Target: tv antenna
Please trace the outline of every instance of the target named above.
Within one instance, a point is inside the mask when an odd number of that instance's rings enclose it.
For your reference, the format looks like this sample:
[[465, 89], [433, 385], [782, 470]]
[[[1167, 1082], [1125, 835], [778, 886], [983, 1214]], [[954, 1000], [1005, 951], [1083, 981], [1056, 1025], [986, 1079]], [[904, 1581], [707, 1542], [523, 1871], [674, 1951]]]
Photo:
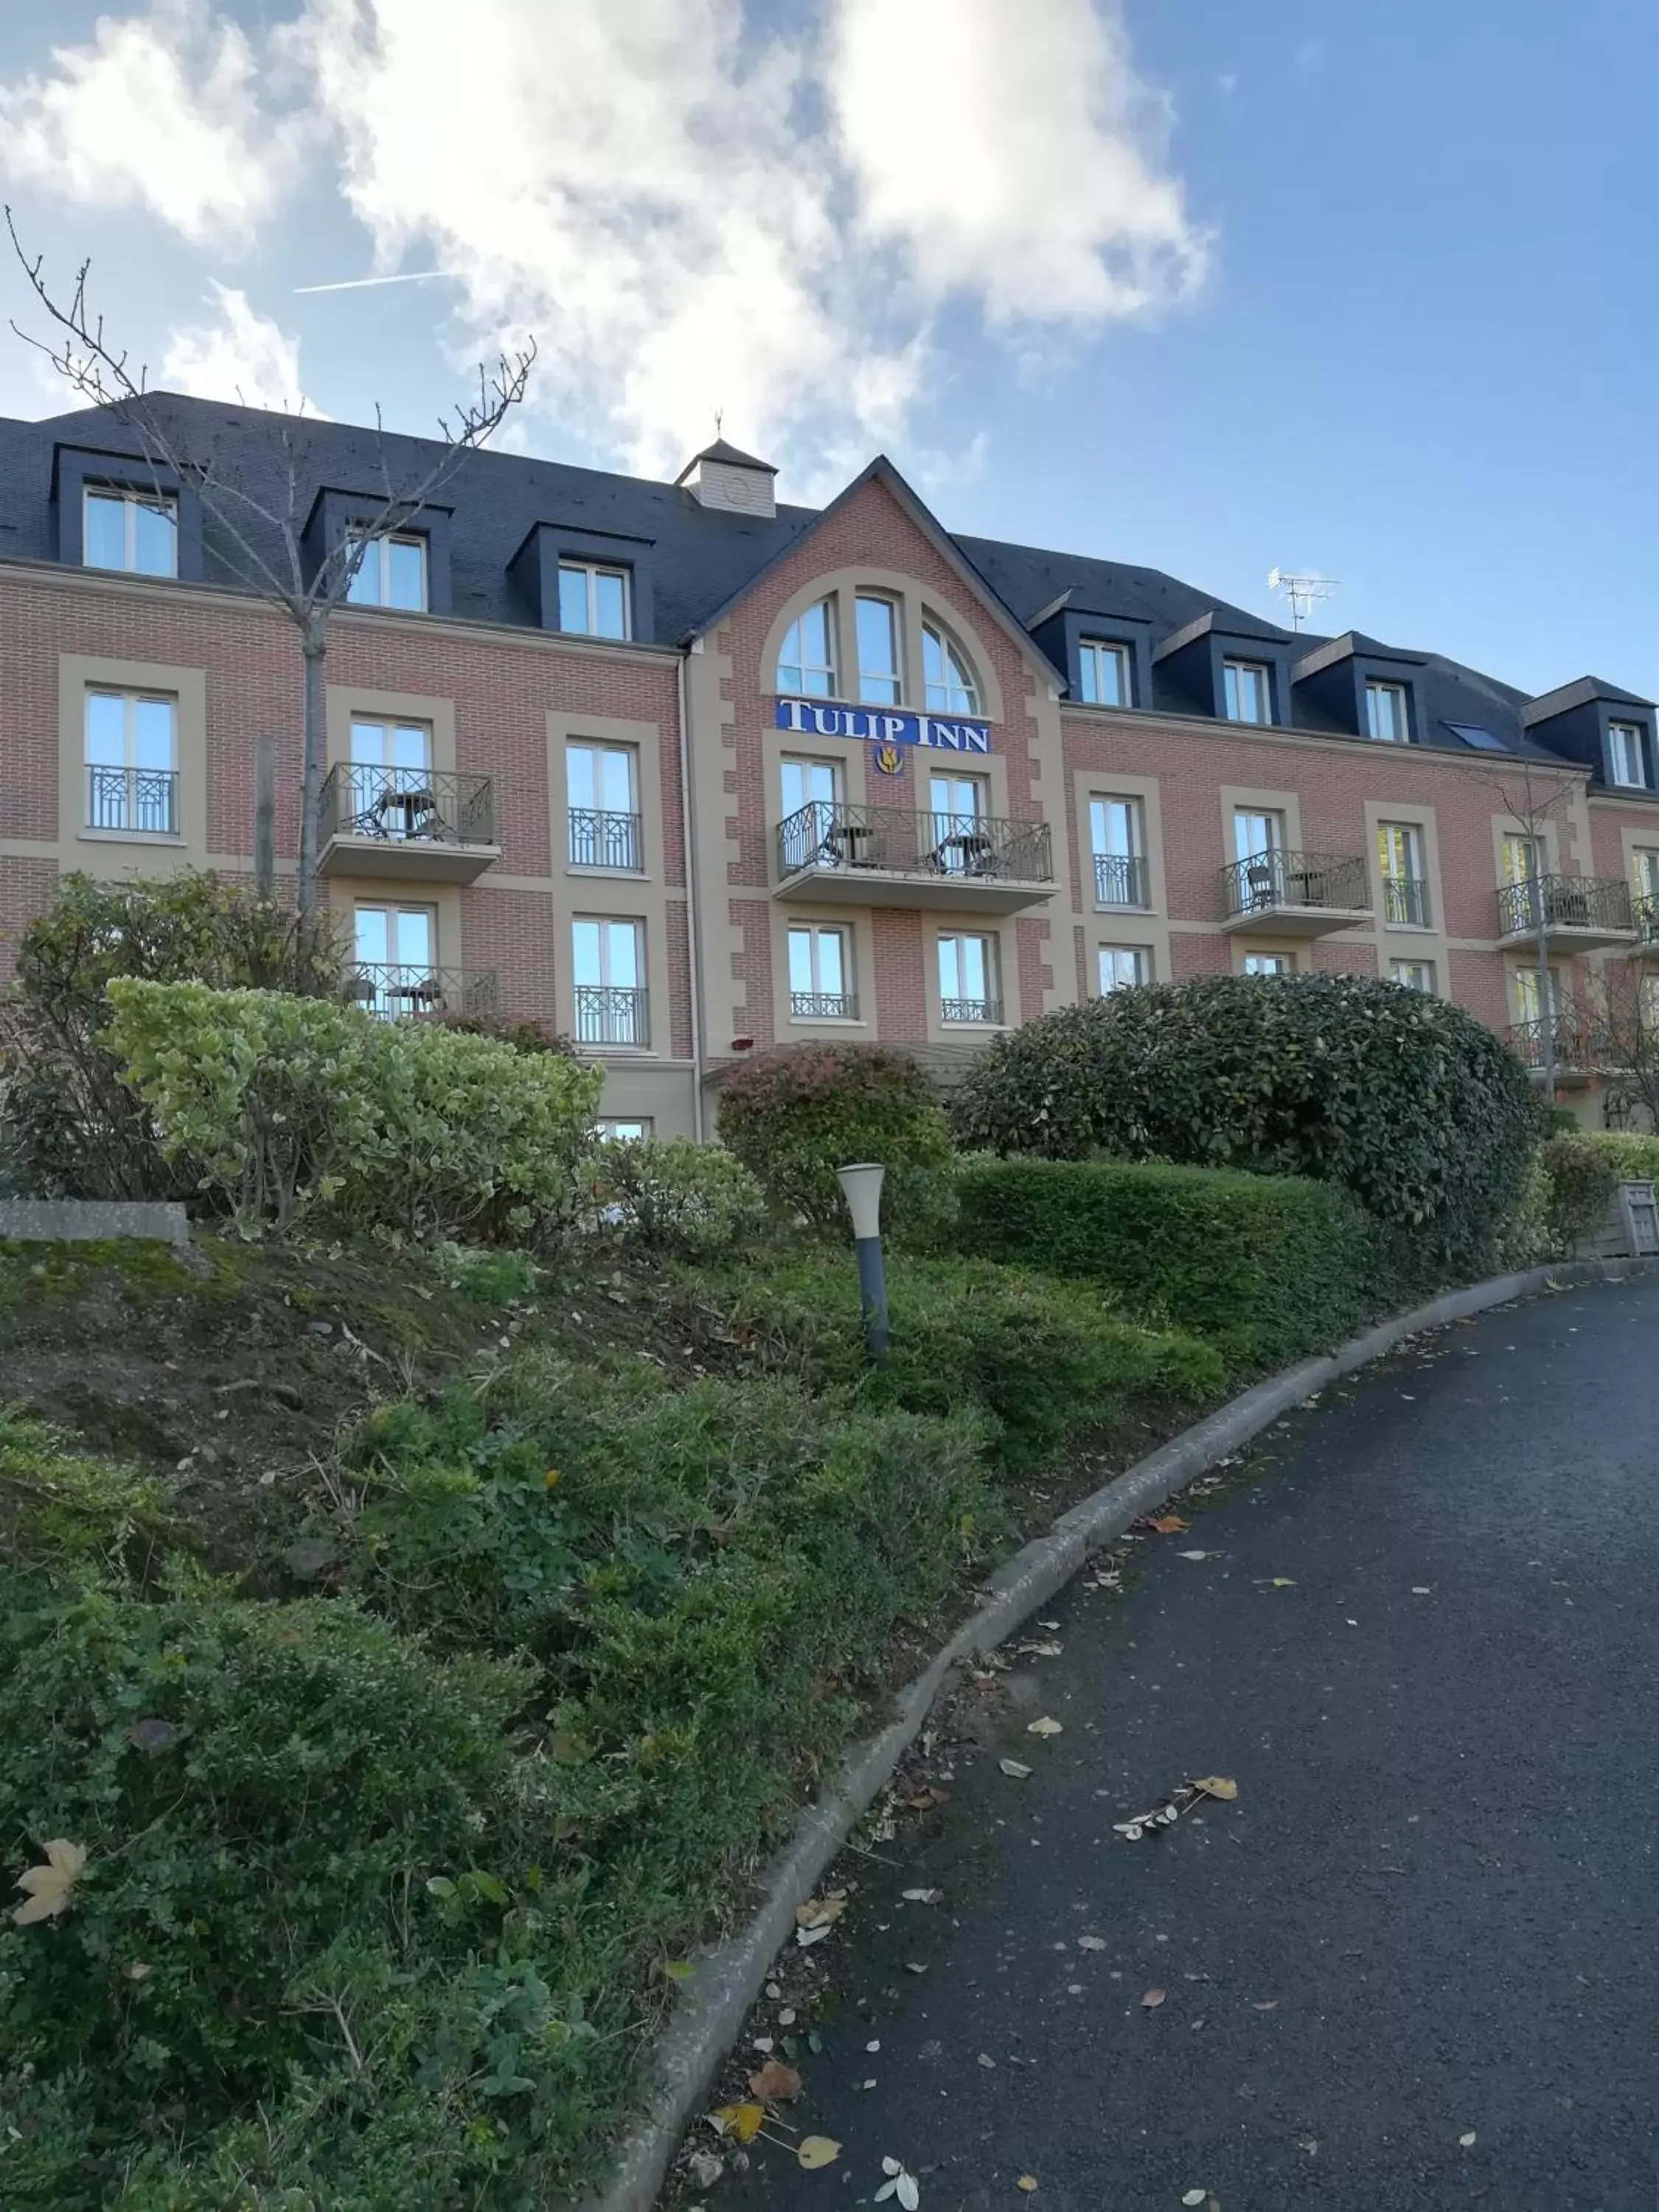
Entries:
[[1270, 590], [1284, 594], [1291, 609], [1293, 629], [1298, 630], [1316, 604], [1332, 598], [1340, 588], [1340, 580], [1314, 574], [1292, 574], [1274, 567], [1267, 579]]

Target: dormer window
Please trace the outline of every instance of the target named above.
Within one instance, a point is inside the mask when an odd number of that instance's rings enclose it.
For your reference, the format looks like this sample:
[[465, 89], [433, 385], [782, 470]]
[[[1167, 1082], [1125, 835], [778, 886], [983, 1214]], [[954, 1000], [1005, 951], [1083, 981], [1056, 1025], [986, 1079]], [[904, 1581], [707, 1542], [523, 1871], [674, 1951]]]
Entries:
[[940, 629], [931, 624], [924, 624], [922, 633], [925, 704], [928, 709], [945, 714], [976, 714], [979, 711], [978, 690], [963, 655]]
[[178, 574], [178, 532], [176, 502], [169, 496], [135, 487], [88, 484], [84, 490], [82, 551], [84, 566], [149, 575], [172, 577]]
[[1640, 723], [1613, 720], [1608, 723], [1608, 748], [1612, 781], [1621, 787], [1648, 788], [1645, 733]]
[[1086, 639], [1079, 647], [1079, 694], [1085, 702], [1114, 706], [1130, 705], [1129, 654], [1126, 646]]
[[859, 592], [855, 599], [855, 630], [859, 672], [859, 700], [863, 703], [896, 706], [902, 702], [902, 690], [898, 611], [891, 599]]
[[362, 547], [361, 556], [348, 587], [347, 597], [350, 603], [425, 611], [428, 605], [426, 543], [423, 538], [413, 535], [397, 535], [363, 541], [353, 538], [352, 544]]
[[620, 641], [629, 636], [628, 572], [623, 568], [561, 560], [558, 571], [559, 629], [563, 632]]
[[1269, 669], [1265, 664], [1229, 659], [1224, 664], [1224, 708], [1226, 720], [1242, 724], [1267, 725], [1271, 720]]
[[836, 690], [833, 643], [833, 603], [827, 599], [807, 609], [788, 626], [780, 651], [777, 672], [779, 692], [792, 696], [833, 697]]
[[1392, 682], [1368, 681], [1364, 687], [1366, 735], [1375, 740], [1402, 744], [1409, 742], [1408, 700], [1405, 685]]

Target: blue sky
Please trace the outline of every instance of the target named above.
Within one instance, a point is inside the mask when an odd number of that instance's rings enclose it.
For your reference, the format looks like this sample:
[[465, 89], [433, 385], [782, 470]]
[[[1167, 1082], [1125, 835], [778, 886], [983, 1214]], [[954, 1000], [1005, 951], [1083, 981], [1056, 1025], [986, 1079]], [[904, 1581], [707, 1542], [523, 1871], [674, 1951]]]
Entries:
[[[1659, 694], [1654, 387], [1659, 10], [1628, 1], [1473, 0], [276, 0], [227, 9], [200, 0], [98, 9], [62, 0], [0, 19], [0, 176], [26, 234], [63, 274], [84, 252], [112, 323], [171, 382], [275, 400], [301, 391], [323, 412], [426, 428], [469, 362], [507, 332], [535, 331], [544, 362], [514, 441], [556, 457], [668, 474], [714, 428], [781, 462], [784, 497], [819, 498], [884, 446], [954, 527], [1153, 564], [1269, 613], [1268, 569], [1306, 567], [1342, 580], [1322, 622], [1447, 651], [1535, 691], [1588, 672]], [[35, 414], [56, 403], [16, 343], [0, 356], [0, 410]], [[298, 286], [434, 265], [459, 272], [439, 282], [317, 295]], [[21, 282], [4, 278], [0, 302], [26, 320]]]

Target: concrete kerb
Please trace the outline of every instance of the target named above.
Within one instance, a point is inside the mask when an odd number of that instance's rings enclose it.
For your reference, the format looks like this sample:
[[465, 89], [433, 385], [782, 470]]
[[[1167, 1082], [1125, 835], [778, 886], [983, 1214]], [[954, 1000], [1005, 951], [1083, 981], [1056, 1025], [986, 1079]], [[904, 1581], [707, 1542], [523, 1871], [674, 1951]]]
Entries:
[[1092, 1554], [1302, 1401], [1418, 1335], [1504, 1304], [1575, 1282], [1618, 1279], [1647, 1272], [1650, 1261], [1609, 1260], [1531, 1269], [1459, 1290], [1381, 1324], [1327, 1356], [1307, 1360], [1248, 1389], [1072, 1508], [990, 1577], [988, 1601], [956, 1631], [923, 1673], [896, 1695], [894, 1719], [848, 1756], [830, 1790], [800, 1813], [791, 1843], [766, 1871], [759, 1905], [745, 1926], [699, 1960], [657, 2049], [647, 2111], [624, 2139], [609, 2181], [581, 2212], [650, 2212], [681, 2139], [738, 2035], [774, 1958], [793, 1930], [795, 1905], [807, 1897], [919, 1733], [951, 1668], [1000, 1644], [1070, 1579]]

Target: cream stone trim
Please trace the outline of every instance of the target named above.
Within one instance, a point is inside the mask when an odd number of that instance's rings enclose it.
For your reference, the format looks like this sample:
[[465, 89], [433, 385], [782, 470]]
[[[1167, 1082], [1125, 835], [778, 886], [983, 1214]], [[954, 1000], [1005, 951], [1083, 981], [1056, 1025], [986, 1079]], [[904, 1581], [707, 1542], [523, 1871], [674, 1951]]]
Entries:
[[[1448, 996], [1449, 942], [1445, 929], [1445, 899], [1440, 864], [1435, 809], [1415, 802], [1369, 801], [1364, 803], [1367, 864], [1376, 921], [1374, 931], [1364, 933], [1376, 942], [1379, 975], [1386, 979], [1394, 959], [1428, 960], [1435, 965], [1437, 996]], [[1378, 833], [1384, 824], [1412, 827], [1417, 830], [1422, 851], [1430, 919], [1426, 926], [1388, 921]], [[1349, 932], [1338, 934], [1352, 939], [1361, 933]]]
[[[58, 856], [61, 867], [82, 868], [106, 880], [151, 875], [161, 866], [204, 866], [207, 862], [207, 677], [200, 668], [73, 653], [58, 655], [59, 743]], [[175, 701], [177, 836], [92, 831], [86, 823], [85, 703], [88, 692], [95, 689], [168, 696]]]
[[[588, 886], [609, 881], [623, 887], [648, 886], [651, 903], [659, 909], [666, 887], [663, 811], [661, 732], [657, 723], [550, 710], [547, 713], [548, 780], [551, 872], [567, 900], [582, 898]], [[569, 862], [568, 747], [584, 740], [631, 748], [635, 755], [635, 794], [641, 818], [641, 871], [580, 867]]]
[[[873, 921], [870, 909], [807, 902], [771, 901], [770, 965], [773, 984], [773, 1035], [781, 1042], [817, 1036], [873, 1034], [882, 1012], [876, 1001]], [[801, 1019], [792, 1014], [787, 955], [787, 931], [793, 925], [835, 926], [843, 930], [850, 939], [852, 989], [860, 1010], [855, 1018]]]
[[583, 1058], [608, 1066], [672, 1060], [672, 1005], [666, 933], [660, 898], [652, 902], [639, 879], [623, 877], [583, 877], [575, 881], [576, 896], [556, 910], [555, 988], [556, 1027], [574, 1038], [576, 1034], [574, 969], [574, 924], [579, 920], [621, 920], [635, 921], [644, 933], [647, 1042], [643, 1047], [580, 1047]]
[[[1283, 817], [1285, 842], [1286, 849], [1304, 850], [1302, 831], [1300, 794], [1293, 791], [1224, 786], [1219, 791], [1223, 858], [1217, 878], [1217, 896], [1222, 896], [1221, 872], [1238, 860], [1235, 838], [1235, 816], [1241, 811], [1278, 814]], [[1229, 729], [1248, 726], [1228, 725]]]
[[701, 970], [704, 1056], [710, 1061], [727, 1057], [732, 1038], [752, 1032], [752, 1019], [742, 981], [744, 939], [733, 908], [746, 894], [731, 880], [740, 860], [734, 702], [725, 695], [733, 678], [731, 654], [717, 648], [723, 629], [684, 656], [685, 731], [684, 756], [689, 763], [689, 810], [696, 850], [701, 909], [697, 917], [696, 943]]
[[[960, 1038], [994, 1035], [1003, 1029], [1017, 1028], [1022, 1020], [1015, 917], [928, 913], [921, 915], [928, 1042], [936, 1043]], [[979, 935], [997, 940], [996, 959], [1004, 1018], [1000, 1024], [944, 1024], [940, 1011], [939, 939], [956, 935]]]
[[648, 1119], [654, 1123], [653, 1133], [659, 1137], [690, 1136], [694, 1132], [695, 1081], [689, 1061], [657, 1062], [636, 1057], [626, 1060], [592, 1061], [604, 1067], [604, 1084], [597, 1115], [607, 1119]]
[[431, 767], [434, 772], [454, 772], [457, 760], [456, 718], [452, 698], [380, 690], [356, 685], [329, 684], [326, 688], [326, 727], [328, 765], [348, 763], [351, 760], [351, 726], [353, 720], [396, 721], [428, 726], [432, 736]]
[[463, 943], [461, 886], [424, 882], [416, 878], [408, 879], [349, 878], [331, 874], [325, 878], [328, 908], [345, 923], [348, 947], [355, 954], [356, 939], [352, 921], [357, 907], [424, 908], [434, 915], [434, 966], [462, 969], [467, 966]]

